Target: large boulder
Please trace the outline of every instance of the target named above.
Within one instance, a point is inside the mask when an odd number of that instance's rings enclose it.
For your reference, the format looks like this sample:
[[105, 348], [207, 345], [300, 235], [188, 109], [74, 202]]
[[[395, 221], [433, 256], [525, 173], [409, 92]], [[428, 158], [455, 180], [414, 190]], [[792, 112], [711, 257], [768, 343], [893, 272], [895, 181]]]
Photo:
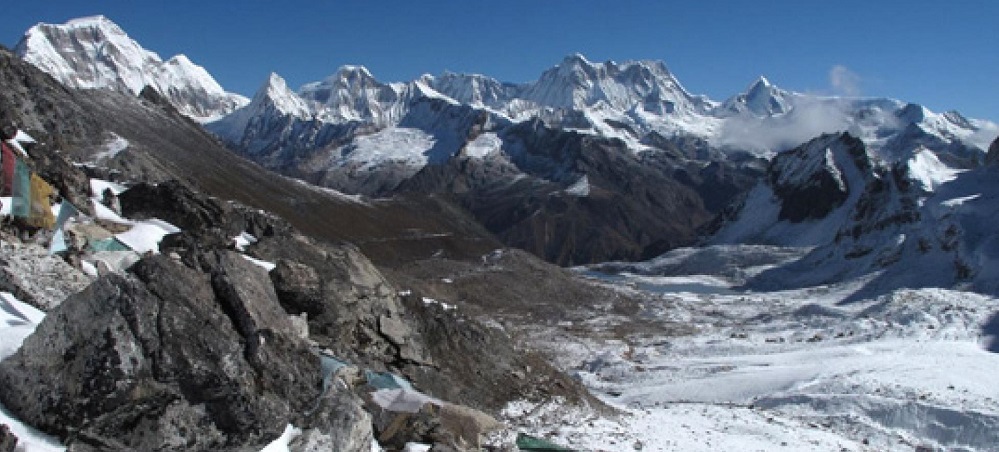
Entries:
[[405, 363], [430, 364], [412, 324], [413, 320], [401, 303], [395, 291], [371, 262], [353, 245], [319, 243], [300, 236], [282, 235], [263, 239], [252, 248], [252, 254], [277, 264], [270, 276], [281, 303], [290, 314], [307, 314], [312, 339], [341, 358], [370, 367], [384, 369], [387, 364], [401, 365]]
[[[214, 251], [200, 256], [200, 268], [191, 268], [165, 256], [148, 257], [134, 266], [128, 275], [107, 275], [51, 312], [16, 353], [0, 363], [0, 399], [16, 416], [45, 431], [57, 435], [79, 450], [193, 450], [258, 448], [279, 436], [287, 424], [303, 424], [302, 415], [315, 407], [321, 391], [320, 363], [303, 339], [299, 338], [280, 305], [264, 271], [231, 251]], [[337, 411], [350, 400], [338, 399], [321, 409]], [[350, 419], [364, 425], [363, 415]], [[318, 426], [344, 428], [341, 424]]]
[[169, 222], [184, 230], [203, 230], [216, 231], [222, 237], [231, 237], [239, 234], [243, 229], [243, 223], [236, 221], [238, 217], [230, 205], [215, 200], [192, 190], [179, 181], [173, 180], [154, 185], [141, 183], [123, 192], [119, 198], [123, 214], [128, 218], [142, 219], [147, 218], [158, 218]]

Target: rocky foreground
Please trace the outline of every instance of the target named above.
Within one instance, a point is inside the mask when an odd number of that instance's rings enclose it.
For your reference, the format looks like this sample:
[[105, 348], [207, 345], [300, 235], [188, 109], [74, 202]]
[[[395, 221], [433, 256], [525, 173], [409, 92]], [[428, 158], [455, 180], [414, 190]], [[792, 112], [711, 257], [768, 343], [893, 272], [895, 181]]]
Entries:
[[[0, 402], [19, 419], [60, 439], [72, 450], [257, 450], [282, 435], [288, 424], [302, 431], [291, 443], [291, 450], [368, 451], [374, 440], [390, 450], [411, 442], [437, 445], [435, 451], [512, 447], [512, 434], [493, 434], [493, 443], [483, 443], [488, 432], [506, 429], [495, 417], [511, 400], [543, 400], [556, 396], [585, 404], [594, 402], [581, 387], [535, 354], [518, 348], [502, 328], [485, 326], [449, 305], [393, 286], [371, 262], [352, 245], [323, 243], [307, 238], [278, 218], [201, 195], [177, 183], [140, 184], [121, 194], [122, 212], [131, 219], [158, 217], [178, 226], [182, 232], [164, 237], [158, 254], [149, 254], [125, 270], [104, 272], [83, 289], [55, 302], [24, 298], [46, 312], [45, 318], [15, 353], [0, 362]], [[391, 371], [439, 402], [400, 416], [373, 401], [376, 377]], [[8, 267], [37, 247], [6, 233]], [[238, 252], [231, 237], [250, 235], [257, 241]], [[348, 364], [331, 373], [329, 362]], [[69, 267], [65, 274], [90, 279]], [[56, 259], [47, 269], [68, 267]], [[5, 287], [19, 282], [5, 277]], [[20, 293], [37, 290], [27, 285]]]

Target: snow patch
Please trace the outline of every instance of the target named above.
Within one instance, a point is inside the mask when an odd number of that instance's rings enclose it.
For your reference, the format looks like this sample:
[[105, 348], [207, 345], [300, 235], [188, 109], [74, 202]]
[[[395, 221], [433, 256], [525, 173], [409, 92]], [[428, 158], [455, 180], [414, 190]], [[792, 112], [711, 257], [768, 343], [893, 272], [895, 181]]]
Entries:
[[259, 451], [262, 452], [290, 452], [289, 443], [302, 434], [302, 430], [288, 423], [281, 436], [276, 439]]
[[477, 158], [483, 158], [493, 153], [500, 151], [503, 143], [497, 134], [492, 132], [487, 132], [479, 135], [472, 141], [465, 146], [465, 154], [470, 157]]
[[268, 272], [276, 268], [276, 264], [268, 261], [258, 259], [241, 253], [240, 256], [241, 256], [248, 261], [264, 269]]
[[105, 190], [110, 189], [115, 195], [119, 195], [128, 189], [127, 187], [114, 182], [97, 179], [90, 179], [90, 184], [91, 192], [95, 198], [101, 198]]
[[154, 219], [136, 221], [130, 230], [123, 233], [116, 234], [114, 237], [127, 246], [139, 254], [150, 253], [159, 254], [159, 244], [163, 237], [169, 234], [180, 232], [180, 229], [173, 225], [162, 220]]
[[131, 225], [135, 222], [124, 218], [103, 204], [96, 198], [92, 198], [91, 201], [95, 214], [96, 218], [102, 220], [124, 225]]
[[436, 139], [431, 135], [419, 129], [392, 127], [372, 134], [359, 137], [350, 145], [342, 147], [334, 151], [334, 160], [338, 167], [348, 163], [358, 165], [360, 170], [372, 170], [390, 162], [401, 163], [413, 168], [421, 168], [427, 164], [429, 160], [428, 153], [434, 146]]
[[130, 144], [128, 140], [124, 138], [112, 133], [113, 137], [100, 148], [93, 156], [92, 160], [94, 163], [98, 163], [115, 158], [119, 154], [128, 148]]
[[18, 129], [13, 139], [15, 141], [20, 143], [33, 144], [38, 142], [34, 138], [22, 130]]
[[590, 192], [590, 184], [588, 178], [588, 176], [584, 174], [575, 182], [571, 186], [563, 191], [568, 195], [578, 197], [585, 197], [589, 196]]
[[939, 186], [944, 183], [954, 180], [962, 171], [950, 168], [939, 160], [936, 154], [927, 149], [923, 148], [915, 153], [908, 163], [909, 176], [921, 186], [924, 191], [928, 192], [932, 192]]
[[246, 247], [259, 241], [255, 236], [244, 231], [239, 235], [233, 238], [234, 245], [237, 251], [244, 252]]
[[456, 305], [446, 303], [446, 302], [439, 301], [435, 299], [427, 297], [422, 297], [422, 301], [424, 305], [439, 305], [446, 311], [457, 309]]

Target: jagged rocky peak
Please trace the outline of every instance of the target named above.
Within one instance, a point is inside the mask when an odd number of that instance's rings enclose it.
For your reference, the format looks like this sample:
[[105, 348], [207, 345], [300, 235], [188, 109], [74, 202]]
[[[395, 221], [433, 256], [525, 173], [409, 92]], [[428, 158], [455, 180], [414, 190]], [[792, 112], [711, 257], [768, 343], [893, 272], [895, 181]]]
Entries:
[[766, 77], [761, 75], [752, 83], [748, 87], [745, 92], [732, 97], [722, 104], [720, 113], [723, 115], [749, 113], [761, 117], [781, 115], [789, 112], [792, 107], [789, 98], [792, 94], [772, 84]]
[[271, 106], [279, 113], [283, 115], [290, 115], [304, 118], [310, 116], [311, 111], [307, 104], [293, 91], [289, 88], [286, 82], [280, 75], [272, 72], [262, 86], [257, 92], [250, 105]]
[[247, 99], [236, 94], [226, 92], [208, 72], [182, 54], [163, 61], [158, 54], [144, 48], [115, 23], [104, 16], [94, 16], [71, 20], [64, 24], [38, 24], [28, 30], [15, 49], [20, 57], [51, 75], [67, 86], [86, 89], [105, 88], [138, 95], [145, 86], [152, 86], [165, 96], [179, 111], [195, 119], [206, 119], [226, 114], [245, 104]]
[[208, 128], [225, 141], [232, 143], [239, 143], [246, 139], [255, 137], [262, 130], [267, 130], [271, 128], [278, 128], [289, 121], [308, 121], [314, 118], [314, 112], [307, 103], [288, 87], [286, 81], [276, 73], [271, 73], [255, 94], [252, 100], [247, 104], [228, 115], [216, 121], [206, 124]]

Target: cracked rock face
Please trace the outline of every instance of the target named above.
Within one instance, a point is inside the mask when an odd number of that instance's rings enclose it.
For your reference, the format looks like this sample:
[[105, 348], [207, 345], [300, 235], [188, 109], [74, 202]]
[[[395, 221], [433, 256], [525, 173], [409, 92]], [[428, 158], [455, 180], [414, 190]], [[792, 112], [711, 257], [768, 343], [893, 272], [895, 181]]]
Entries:
[[[104, 450], [158, 450], [227, 449], [262, 446], [280, 435], [287, 423], [294, 423], [319, 398], [321, 381], [319, 361], [296, 333], [281, 308], [264, 271], [231, 252], [217, 251], [201, 257], [207, 268], [193, 269], [161, 255], [138, 262], [128, 276], [108, 275], [54, 309], [15, 355], [0, 363], [0, 400], [18, 417], [81, 448]], [[328, 403], [324, 409], [339, 410], [338, 403]], [[352, 421], [365, 422], [362, 415]]]

